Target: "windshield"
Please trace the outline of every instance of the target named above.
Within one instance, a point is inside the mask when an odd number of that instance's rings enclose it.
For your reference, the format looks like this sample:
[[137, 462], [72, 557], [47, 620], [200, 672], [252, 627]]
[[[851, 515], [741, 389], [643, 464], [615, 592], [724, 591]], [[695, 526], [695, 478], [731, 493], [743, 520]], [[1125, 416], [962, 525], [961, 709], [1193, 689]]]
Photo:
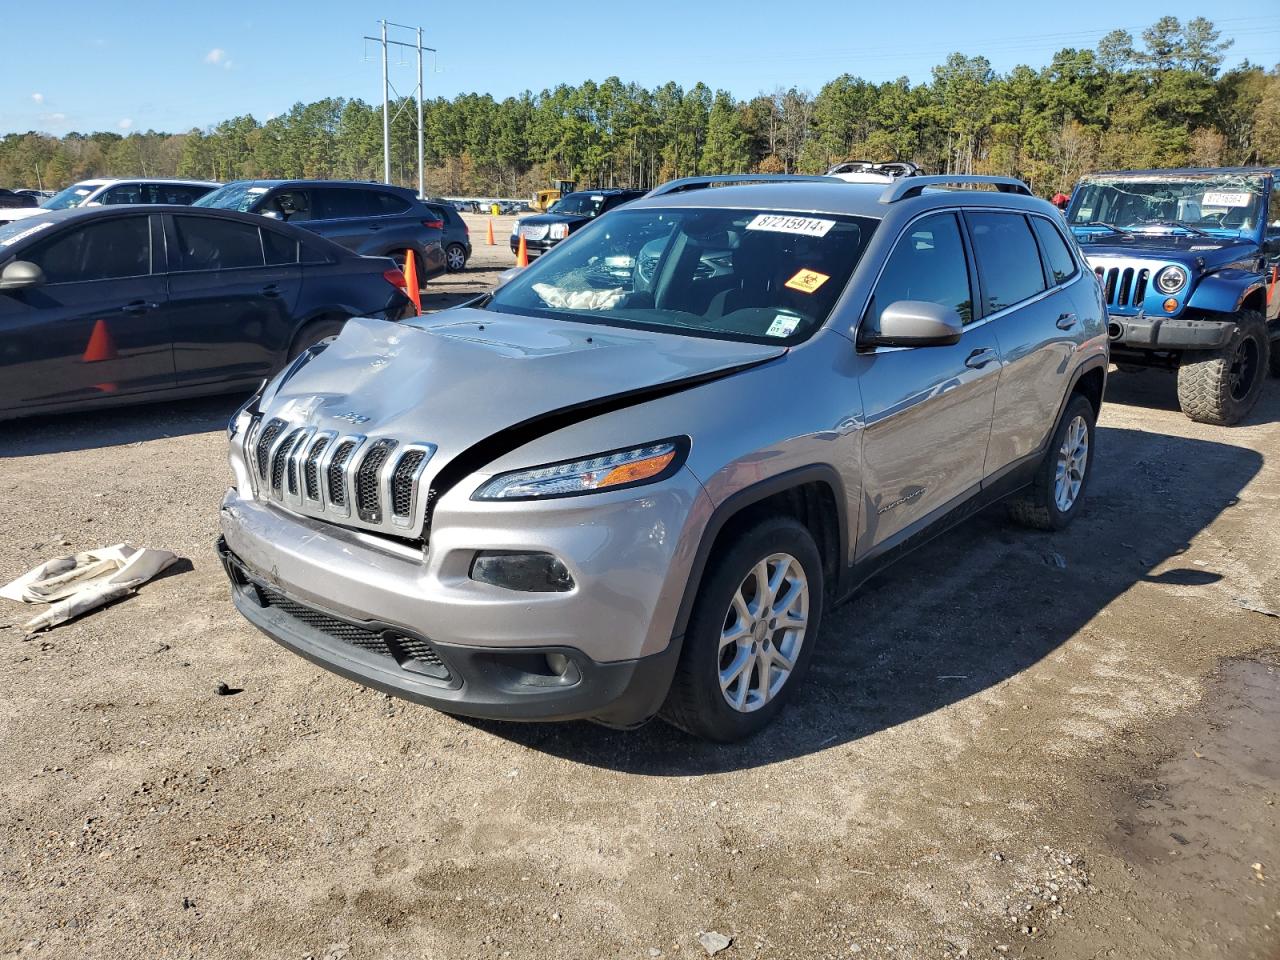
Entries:
[[1214, 175], [1091, 178], [1082, 182], [1073, 199], [1069, 222], [1073, 227], [1106, 226], [1137, 232], [1202, 232], [1241, 235], [1255, 231], [1261, 219], [1265, 177], [1257, 175], [1218, 174]]
[[81, 205], [92, 194], [100, 187], [95, 185], [75, 184], [59, 192], [41, 204], [41, 208], [53, 210], [73, 208]]
[[225, 185], [197, 199], [192, 205], [199, 207], [207, 207], [233, 210], [241, 212], [249, 212], [252, 205], [268, 192], [269, 188], [248, 182], [234, 182]]
[[704, 208], [700, 209], [621, 209], [597, 221], [536, 261], [493, 295], [487, 310], [760, 343], [797, 343], [811, 335], [826, 319], [857, 264], [878, 221], [861, 217]]
[[594, 217], [599, 213], [605, 199], [603, 195], [584, 192], [570, 194], [557, 202], [550, 207], [548, 212], [566, 215]]

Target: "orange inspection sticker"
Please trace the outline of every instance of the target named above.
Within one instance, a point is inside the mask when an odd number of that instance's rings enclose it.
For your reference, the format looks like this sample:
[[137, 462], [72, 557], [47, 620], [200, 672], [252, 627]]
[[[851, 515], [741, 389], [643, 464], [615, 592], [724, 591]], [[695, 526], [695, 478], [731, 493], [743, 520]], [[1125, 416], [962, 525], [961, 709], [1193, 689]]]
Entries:
[[803, 267], [785, 283], [785, 287], [806, 293], [813, 293], [828, 280], [829, 276]]

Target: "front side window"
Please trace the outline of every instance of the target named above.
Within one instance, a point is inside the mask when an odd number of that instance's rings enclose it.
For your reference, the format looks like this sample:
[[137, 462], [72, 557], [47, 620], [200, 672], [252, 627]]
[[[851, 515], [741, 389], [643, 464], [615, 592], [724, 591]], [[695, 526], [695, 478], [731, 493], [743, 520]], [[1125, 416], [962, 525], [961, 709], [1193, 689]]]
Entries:
[[201, 271], [264, 266], [264, 255], [258, 228], [250, 224], [204, 217], [176, 216], [173, 220], [175, 228], [175, 244], [177, 255], [177, 269], [181, 271]]
[[923, 217], [908, 226], [886, 262], [873, 294], [866, 317], [866, 333], [874, 335], [879, 329], [879, 318], [884, 309], [895, 302], [906, 300], [933, 302], [954, 309], [966, 325], [974, 319], [968, 263], [958, 221], [953, 213], [943, 213]]
[[1021, 213], [975, 212], [966, 213], [986, 302], [986, 311], [990, 313], [1002, 310], [1038, 294], [1046, 289], [1044, 273], [1035, 239], [1025, 217]]
[[149, 275], [151, 271], [150, 221], [148, 216], [140, 215], [94, 222], [72, 230], [29, 249], [22, 258], [40, 266], [49, 284], [116, 279]]
[[294, 239], [267, 229], [261, 230], [266, 263], [270, 265], [292, 264], [298, 262], [298, 242]]
[[1032, 217], [1031, 222], [1038, 238], [1053, 279], [1054, 285], [1061, 284], [1076, 273], [1076, 265], [1065, 240], [1055, 226], [1042, 217]]
[[752, 342], [797, 343], [811, 335], [826, 320], [859, 260], [879, 220], [841, 215], [709, 208], [659, 209], [622, 209], [597, 222], [538, 260], [493, 295], [487, 310]]

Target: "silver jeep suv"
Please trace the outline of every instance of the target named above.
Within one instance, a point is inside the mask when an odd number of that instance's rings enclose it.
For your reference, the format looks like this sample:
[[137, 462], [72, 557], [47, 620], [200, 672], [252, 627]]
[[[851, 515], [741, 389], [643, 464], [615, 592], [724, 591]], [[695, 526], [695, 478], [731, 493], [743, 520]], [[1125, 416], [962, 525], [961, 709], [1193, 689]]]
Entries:
[[[362, 683], [454, 714], [525, 720], [584, 718], [628, 728], [657, 715], [700, 737], [729, 741], [761, 729], [795, 690], [819, 648], [822, 613], [894, 558], [989, 503], [1007, 497], [1013, 518], [1044, 530], [1064, 527], [1078, 512], [1090, 474], [1109, 351], [1101, 290], [1055, 210], [1013, 179], [914, 176], [883, 185], [814, 178], [721, 177], [676, 181], [594, 222], [494, 292], [467, 305], [402, 323], [352, 319], [338, 337], [303, 354], [236, 415], [230, 427], [234, 485], [222, 503], [220, 549], [240, 612], [272, 638], [323, 667]], [[947, 190], [965, 180], [997, 188]]]

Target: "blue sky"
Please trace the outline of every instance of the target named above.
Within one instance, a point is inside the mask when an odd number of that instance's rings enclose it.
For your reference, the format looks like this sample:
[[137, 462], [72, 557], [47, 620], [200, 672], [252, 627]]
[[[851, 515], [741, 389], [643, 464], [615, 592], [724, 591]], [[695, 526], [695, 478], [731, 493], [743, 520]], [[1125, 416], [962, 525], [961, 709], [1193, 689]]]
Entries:
[[[1246, 59], [1269, 66], [1280, 60], [1280, 20], [1264, 15], [1269, 3], [1224, 7], [1220, 18], [1205, 3], [1078, 0], [1066, 5], [999, 1], [966, 8], [958, 2], [875, 3], [834, 0], [796, 5], [758, 0], [651, 0], [647, 5], [563, 0], [551, 3], [480, 0], [454, 4], [348, 0], [221, 0], [216, 4], [63, 0], [53, 6], [0, 0], [0, 134], [35, 129], [61, 134], [71, 130], [184, 130], [248, 112], [262, 120], [294, 104], [331, 95], [381, 100], [378, 48], [360, 38], [378, 32], [377, 17], [425, 27], [425, 42], [440, 51], [426, 78], [428, 96], [487, 91], [497, 97], [613, 75], [651, 87], [672, 79], [686, 87], [699, 80], [744, 98], [781, 85], [813, 89], [845, 71], [878, 81], [905, 75], [919, 82], [951, 51], [985, 55], [1002, 72], [1021, 62], [1040, 67], [1063, 46], [1089, 47], [1114, 26], [1138, 32], [1165, 13], [1185, 19], [1207, 14], [1235, 41], [1227, 65]], [[415, 84], [414, 65], [392, 63], [392, 82], [406, 94]]]

